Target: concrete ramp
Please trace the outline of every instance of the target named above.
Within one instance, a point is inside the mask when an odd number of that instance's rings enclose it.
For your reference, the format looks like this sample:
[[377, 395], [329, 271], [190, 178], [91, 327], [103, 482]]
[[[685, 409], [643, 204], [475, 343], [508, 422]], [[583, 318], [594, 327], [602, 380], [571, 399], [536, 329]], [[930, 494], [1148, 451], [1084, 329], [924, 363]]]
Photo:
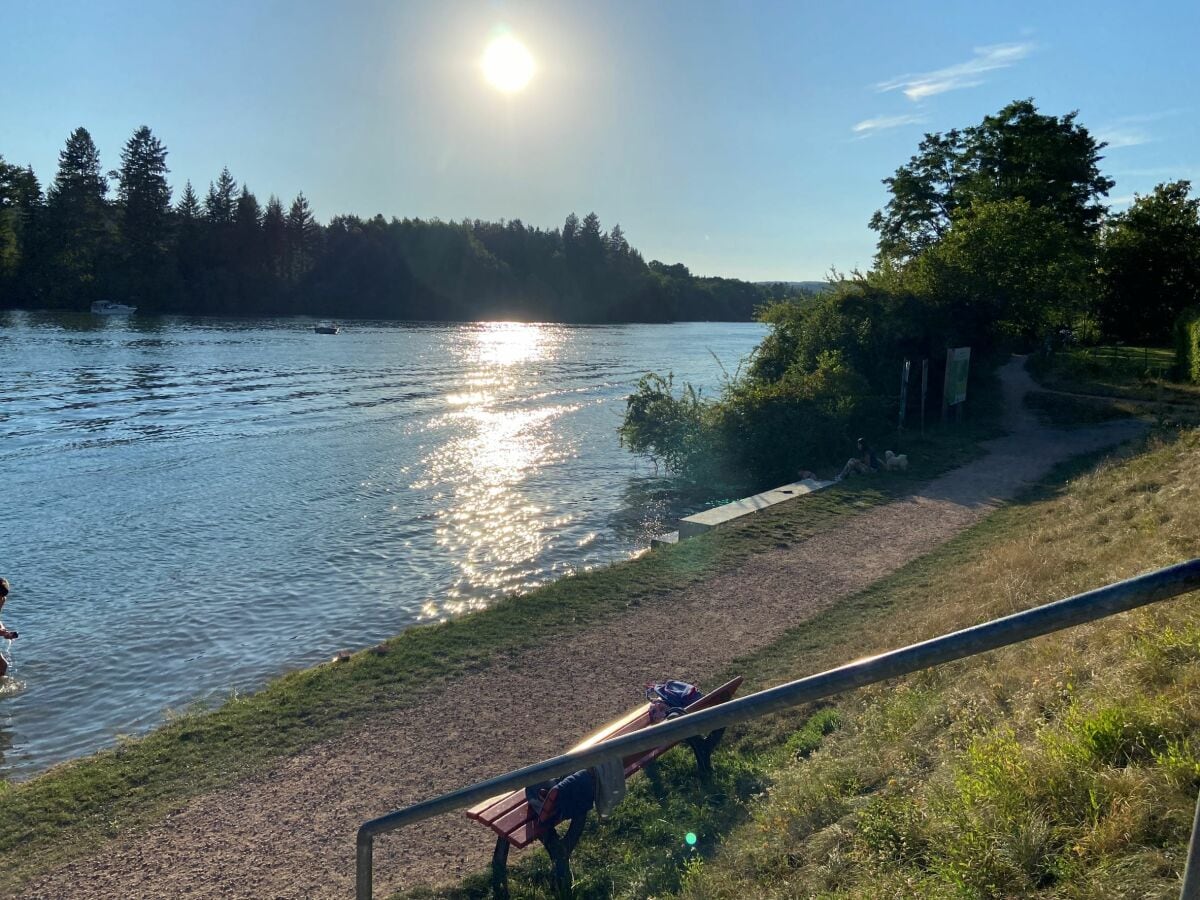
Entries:
[[834, 482], [805, 479], [701, 512], [680, 520], [678, 534], [681, 539], [697, 535], [718, 526], [748, 515], [751, 515], [776, 504], [826, 487]]

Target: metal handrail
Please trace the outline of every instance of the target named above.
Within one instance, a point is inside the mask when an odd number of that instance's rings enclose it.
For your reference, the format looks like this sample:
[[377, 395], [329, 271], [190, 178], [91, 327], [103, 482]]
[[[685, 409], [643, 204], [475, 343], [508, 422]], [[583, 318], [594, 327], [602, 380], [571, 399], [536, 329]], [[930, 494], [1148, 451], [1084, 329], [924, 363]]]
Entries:
[[[373, 841], [377, 835], [511, 791], [620, 758], [684, 740], [791, 707], [1061, 630], [1200, 589], [1200, 557], [1114, 584], [848, 664], [736, 699], [498, 776], [410, 806], [364, 823], [358, 830], [356, 844], [356, 900], [371, 900], [373, 887]], [[1184, 879], [1184, 897], [1192, 898], [1200, 881], [1200, 848], [1195, 862], [1190, 855]]]

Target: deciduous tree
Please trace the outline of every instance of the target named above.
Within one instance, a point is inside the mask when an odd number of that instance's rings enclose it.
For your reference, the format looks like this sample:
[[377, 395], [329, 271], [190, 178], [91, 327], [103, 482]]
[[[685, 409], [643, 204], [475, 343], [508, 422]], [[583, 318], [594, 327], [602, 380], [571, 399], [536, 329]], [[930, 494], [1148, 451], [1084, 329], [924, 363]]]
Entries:
[[1102, 326], [1108, 335], [1124, 340], [1161, 345], [1169, 342], [1173, 324], [1183, 309], [1200, 303], [1200, 199], [1190, 197], [1191, 185], [1187, 180], [1157, 185], [1151, 194], [1137, 197], [1127, 211], [1111, 219], [1103, 235], [1101, 257], [1102, 287], [1101, 316]]
[[1075, 111], [1062, 116], [1040, 114], [1031, 99], [1013, 102], [972, 128], [927, 135], [910, 161], [884, 182], [892, 196], [885, 208], [875, 213], [869, 225], [879, 232], [879, 257], [886, 261], [906, 263], [945, 236], [957, 211], [973, 203], [1024, 199], [1035, 209], [1044, 209], [1078, 241], [1093, 237], [1106, 210], [1100, 199], [1115, 184], [1098, 171], [1102, 146], [1077, 119]]

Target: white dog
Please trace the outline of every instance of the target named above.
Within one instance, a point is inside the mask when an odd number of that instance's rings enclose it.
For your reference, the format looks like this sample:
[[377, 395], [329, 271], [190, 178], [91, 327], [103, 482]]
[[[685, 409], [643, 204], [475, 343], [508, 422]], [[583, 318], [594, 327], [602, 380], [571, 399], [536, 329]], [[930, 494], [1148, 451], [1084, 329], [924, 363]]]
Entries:
[[908, 459], [906, 454], [896, 454], [890, 450], [886, 450], [884, 457], [884, 466], [887, 471], [906, 471], [908, 466]]

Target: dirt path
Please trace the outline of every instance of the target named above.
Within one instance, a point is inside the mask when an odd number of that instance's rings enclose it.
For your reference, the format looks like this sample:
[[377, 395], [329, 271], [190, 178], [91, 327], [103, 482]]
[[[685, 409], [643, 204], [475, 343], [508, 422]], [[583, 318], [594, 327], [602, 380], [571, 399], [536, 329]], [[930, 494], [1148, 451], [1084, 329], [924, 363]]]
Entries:
[[[1034, 385], [1017, 359], [1003, 369], [1009, 435], [987, 443], [988, 455], [929, 484], [910, 497], [865, 512], [826, 532], [785, 550], [771, 550], [668, 601], [625, 614], [562, 643], [459, 680], [452, 693], [473, 699], [469, 708], [439, 699], [375, 719], [344, 740], [323, 744], [279, 764], [272, 772], [233, 789], [199, 797], [143, 834], [118, 840], [102, 856], [76, 861], [29, 887], [22, 896], [33, 898], [200, 897], [245, 898], [352, 897], [355, 832], [361, 821], [434, 795], [561, 752], [571, 736], [581, 734], [637, 703], [642, 682], [666, 676], [705, 679], [737, 658], [776, 640], [786, 629], [940, 545], [1065, 458], [1129, 440], [1145, 426], [1129, 419], [1064, 432], [1046, 428], [1024, 409], [1021, 399]], [[422, 833], [382, 837], [375, 850], [376, 894], [416, 884], [440, 882], [485, 866], [492, 848], [490, 833], [455, 814], [425, 823]], [[571, 704], [539, 703], [547, 670], [566, 679], [614, 687]], [[680, 620], [704, 626], [680, 629]]]

